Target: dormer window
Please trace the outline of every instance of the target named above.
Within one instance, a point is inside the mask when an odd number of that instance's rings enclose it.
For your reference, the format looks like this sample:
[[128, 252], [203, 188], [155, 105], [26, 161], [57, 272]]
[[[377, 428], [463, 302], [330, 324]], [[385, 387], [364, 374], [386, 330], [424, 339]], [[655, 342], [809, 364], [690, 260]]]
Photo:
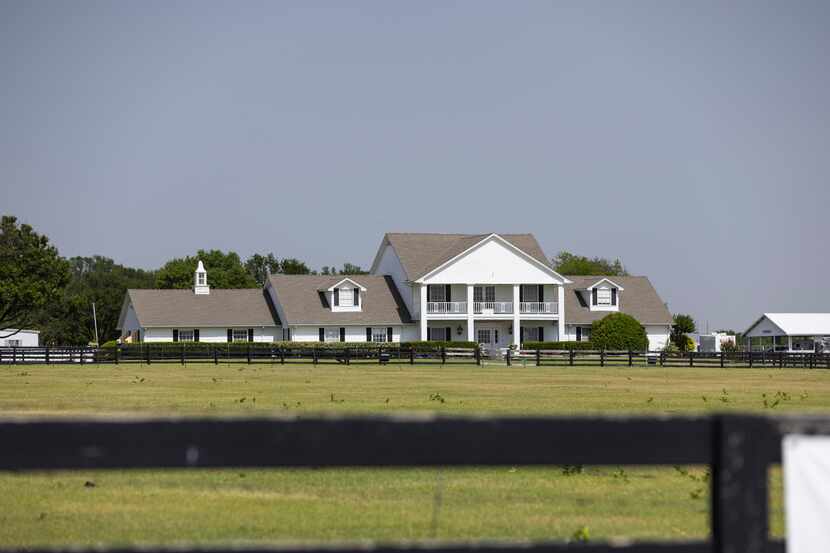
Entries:
[[333, 311], [361, 311], [362, 293], [367, 290], [356, 282], [347, 278], [322, 291], [326, 292]]
[[589, 288], [591, 303], [591, 308], [601, 310], [617, 310], [619, 302], [619, 291], [623, 290], [615, 283], [607, 279], [602, 279]]

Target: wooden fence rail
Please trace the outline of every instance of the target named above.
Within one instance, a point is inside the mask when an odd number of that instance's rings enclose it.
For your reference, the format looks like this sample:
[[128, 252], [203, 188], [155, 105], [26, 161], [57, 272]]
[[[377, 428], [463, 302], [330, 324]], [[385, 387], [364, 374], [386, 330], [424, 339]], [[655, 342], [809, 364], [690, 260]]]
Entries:
[[[319, 553], [333, 552], [392, 553], [547, 553], [562, 551], [648, 553], [784, 553], [784, 542], [769, 540], [767, 471], [770, 465], [781, 462], [781, 438], [789, 433], [830, 435], [830, 417], [771, 417], [732, 415], [698, 417], [644, 417], [612, 418], [566, 417], [492, 418], [435, 417], [431, 418], [376, 417], [235, 419], [151, 419], [133, 420], [73, 419], [0, 419], [0, 470], [14, 471], [84, 469], [294, 467], [407, 467], [557, 465], [655, 465], [706, 464], [711, 468], [710, 541], [570, 544], [557, 542], [396, 545], [368, 545], [357, 548], [333, 545], [255, 551]], [[153, 550], [122, 548], [103, 553], [135, 553]], [[179, 553], [196, 553], [200, 548], [177, 547]]]
[[[382, 348], [362, 346], [330, 348], [310, 346], [288, 347], [257, 344], [171, 344], [141, 344], [109, 348], [71, 347], [0, 347], [0, 364], [172, 363], [224, 363], [233, 362], [282, 364], [299, 363], [335, 363], [348, 365], [354, 363], [470, 363], [481, 364], [483, 354], [480, 348], [455, 348], [441, 347], [433, 349], [406, 346]], [[748, 368], [819, 368], [830, 369], [830, 353], [751, 352], [665, 352], [606, 350], [572, 350], [508, 349], [503, 357], [507, 365], [632, 367], [637, 366]]]

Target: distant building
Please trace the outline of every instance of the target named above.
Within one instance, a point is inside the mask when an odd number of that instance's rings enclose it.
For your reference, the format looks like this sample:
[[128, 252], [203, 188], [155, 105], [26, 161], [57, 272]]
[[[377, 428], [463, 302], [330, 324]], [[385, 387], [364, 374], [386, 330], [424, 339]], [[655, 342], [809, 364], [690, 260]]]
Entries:
[[830, 313], [765, 313], [743, 333], [747, 349], [760, 350], [800, 352], [812, 352], [818, 349], [826, 349], [830, 339]]
[[713, 333], [699, 335], [696, 340], [697, 344], [697, 351], [704, 352], [721, 352], [726, 344], [736, 345], [736, 336], [732, 334], [721, 333], [717, 332], [711, 332]]
[[[35, 347], [39, 346], [39, 331], [28, 329], [20, 330], [15, 334], [6, 338], [0, 338], [0, 346], [5, 347]], [[5, 336], [16, 331], [18, 329], [2, 329], [0, 332], [0, 336]]]

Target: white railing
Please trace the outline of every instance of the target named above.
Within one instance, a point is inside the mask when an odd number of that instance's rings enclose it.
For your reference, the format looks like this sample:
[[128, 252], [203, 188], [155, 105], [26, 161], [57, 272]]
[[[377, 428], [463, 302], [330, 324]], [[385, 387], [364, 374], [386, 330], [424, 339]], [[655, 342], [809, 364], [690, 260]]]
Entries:
[[558, 302], [521, 302], [520, 307], [520, 313], [531, 314], [558, 314]]
[[467, 314], [467, 302], [427, 302], [427, 313], [432, 314]]
[[479, 314], [483, 313], [504, 314], [509, 314], [513, 313], [513, 302], [488, 302], [476, 301], [474, 304], [474, 313]]

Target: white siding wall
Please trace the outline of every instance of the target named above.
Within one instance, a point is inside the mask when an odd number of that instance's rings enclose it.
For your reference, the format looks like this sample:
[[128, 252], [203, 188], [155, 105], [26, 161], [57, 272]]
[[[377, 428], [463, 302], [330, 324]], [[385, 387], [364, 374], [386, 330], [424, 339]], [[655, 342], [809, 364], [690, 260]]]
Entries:
[[124, 319], [123, 326], [121, 330], [121, 336], [127, 335], [136, 330], [140, 330], [140, 326], [133, 307], [131, 304], [128, 304]]
[[[320, 326], [291, 326], [292, 342], [319, 342], [319, 330]], [[343, 327], [346, 329], [345, 341], [351, 343], [366, 343], [366, 325], [359, 326], [355, 325], [348, 325]], [[401, 342], [402, 332], [407, 333], [406, 327], [392, 325], [393, 331], [393, 342]], [[328, 331], [334, 331], [335, 341], [339, 341], [339, 330], [340, 326], [332, 325], [325, 325], [324, 328]], [[417, 328], [413, 325], [407, 325], [408, 329]], [[385, 325], [378, 328], [386, 329], [389, 325]], [[409, 341], [411, 338], [405, 338], [404, 341]]]
[[[227, 328], [199, 328], [200, 339], [200, 343], [227, 343]], [[263, 342], [268, 343], [281, 340], [281, 327], [254, 327], [254, 342]], [[173, 338], [173, 328], [150, 328], [145, 330], [143, 338], [144, 342], [172, 342]], [[188, 329], [193, 327], [181, 327], [181, 328]]]
[[407, 279], [403, 268], [397, 255], [391, 246], [386, 245], [379, 262], [376, 271], [372, 274], [390, 276], [394, 282], [402, 298], [410, 313], [415, 314], [419, 307], [416, 302], [412, 287], [407, 283]]
[[745, 336], [745, 337], [781, 336], [787, 335], [776, 325], [770, 321], [768, 317], [763, 317], [761, 321], [750, 330]]
[[[26, 330], [22, 330], [14, 335], [7, 338], [0, 339], [0, 346], [10, 346], [14, 343], [22, 347], [34, 347], [39, 346], [39, 333], [37, 332]], [[5, 335], [13, 331], [15, 329], [5, 329], [0, 331], [0, 335]], [[20, 345], [13, 341], [20, 341]]]
[[646, 325], [645, 327], [649, 343], [649, 350], [654, 351], [662, 350], [666, 345], [669, 339], [671, 327], [670, 326], [656, 325]]

